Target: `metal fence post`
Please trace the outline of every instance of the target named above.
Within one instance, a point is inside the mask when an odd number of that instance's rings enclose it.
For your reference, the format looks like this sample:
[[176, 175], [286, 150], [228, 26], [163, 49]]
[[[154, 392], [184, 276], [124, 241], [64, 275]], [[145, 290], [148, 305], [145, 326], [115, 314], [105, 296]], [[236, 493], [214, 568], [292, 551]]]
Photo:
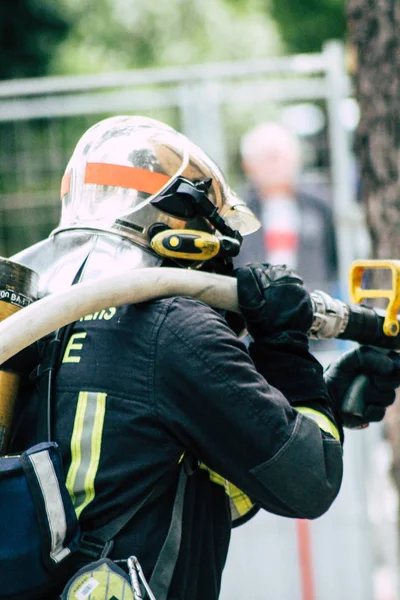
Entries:
[[225, 144], [225, 139], [221, 114], [221, 108], [220, 87], [218, 83], [213, 81], [208, 82], [202, 81], [195, 83], [189, 82], [181, 85], [179, 91], [179, 105], [181, 121], [181, 130], [190, 139], [200, 146], [217, 164], [223, 172], [226, 172], [227, 162], [227, 156]]
[[349, 85], [345, 67], [344, 45], [337, 41], [329, 41], [324, 45], [323, 52], [326, 60], [327, 108], [328, 114], [332, 185], [333, 189], [333, 207], [339, 252], [339, 277], [341, 292], [344, 296], [348, 285], [348, 271], [350, 264], [355, 259], [355, 233], [354, 228], [356, 220], [355, 193], [351, 172], [352, 156], [351, 152], [349, 134], [344, 125], [342, 115], [343, 100], [347, 99], [349, 92]]
[[[315, 524], [315, 543], [317, 548], [322, 545], [327, 533], [326, 527], [335, 527], [338, 532], [347, 520], [345, 532], [347, 543], [343, 544], [338, 539], [331, 545], [332, 559], [335, 560], [338, 552], [343, 552], [345, 557], [336, 567], [340, 571], [341, 587], [339, 595], [372, 600], [373, 594], [373, 567], [374, 563], [371, 542], [371, 531], [367, 507], [367, 492], [365, 484], [368, 472], [366, 453], [367, 435], [360, 436], [355, 432], [347, 432], [345, 454], [345, 476], [339, 499], [330, 513], [330, 519]], [[329, 118], [329, 135], [333, 200], [333, 207], [338, 244], [339, 278], [341, 295], [346, 299], [348, 284], [348, 272], [350, 264], [356, 257], [357, 239], [360, 227], [355, 196], [356, 191], [351, 169], [353, 159], [350, 143], [350, 134], [344, 123], [343, 112], [344, 100], [348, 98], [351, 92], [349, 80], [346, 71], [344, 45], [338, 41], [329, 41], [324, 45], [323, 54], [326, 59], [327, 107]], [[316, 571], [321, 574], [322, 565], [316, 552]], [[349, 573], [357, 573], [357, 577], [348, 577]]]

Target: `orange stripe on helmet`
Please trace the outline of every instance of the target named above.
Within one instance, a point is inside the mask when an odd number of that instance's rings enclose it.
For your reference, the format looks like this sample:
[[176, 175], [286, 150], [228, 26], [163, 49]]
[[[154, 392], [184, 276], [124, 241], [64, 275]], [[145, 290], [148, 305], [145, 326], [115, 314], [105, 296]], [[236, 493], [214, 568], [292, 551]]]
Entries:
[[135, 167], [126, 166], [102, 163], [87, 163], [84, 183], [127, 188], [151, 194], [157, 193], [171, 178], [167, 175]]
[[70, 191], [70, 185], [71, 173], [69, 172], [62, 177], [61, 186], [61, 198]]

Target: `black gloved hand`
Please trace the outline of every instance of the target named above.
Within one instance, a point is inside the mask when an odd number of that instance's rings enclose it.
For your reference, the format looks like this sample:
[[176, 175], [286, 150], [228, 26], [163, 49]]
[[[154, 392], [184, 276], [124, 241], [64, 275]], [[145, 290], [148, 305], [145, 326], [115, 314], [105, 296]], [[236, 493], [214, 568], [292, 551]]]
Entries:
[[[346, 352], [329, 366], [323, 376], [330, 396], [334, 404], [337, 416], [346, 427], [352, 428], [364, 426], [370, 422], [382, 420], [385, 414], [386, 408], [394, 402], [395, 396], [395, 389], [400, 386], [400, 357], [393, 351], [383, 351], [370, 346], [360, 346], [359, 348]], [[357, 415], [342, 412], [343, 402], [351, 390], [356, 397], [358, 406]], [[362, 385], [352, 388], [358, 375], [365, 375]]]
[[239, 306], [246, 323], [248, 331], [254, 339], [260, 339], [283, 332], [294, 331], [306, 334], [313, 322], [313, 315], [311, 299], [309, 294], [303, 286], [303, 281], [295, 272], [283, 265], [274, 266], [267, 264], [254, 263], [236, 270]]

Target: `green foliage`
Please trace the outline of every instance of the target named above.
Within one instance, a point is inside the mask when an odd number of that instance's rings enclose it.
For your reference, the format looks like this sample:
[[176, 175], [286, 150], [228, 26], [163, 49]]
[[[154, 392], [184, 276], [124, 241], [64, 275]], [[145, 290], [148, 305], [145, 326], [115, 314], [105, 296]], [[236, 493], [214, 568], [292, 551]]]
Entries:
[[266, 8], [279, 25], [280, 33], [288, 51], [296, 53], [309, 52], [319, 52], [324, 42], [330, 39], [343, 39], [346, 31], [345, 8], [345, 0], [265, 0]]
[[52, 59], [54, 47], [67, 36], [71, 24], [65, 16], [61, 14], [54, 0], [3, 0], [0, 4], [0, 79], [35, 76], [46, 74], [48, 66]]
[[280, 36], [289, 52], [318, 52], [326, 39], [343, 38], [345, 31], [344, 0], [208, 0], [158, 0], [154, 2], [146, 0], [73, 0], [4, 0], [0, 4], [0, 78], [20, 77], [42, 75], [50, 70], [54, 73], [88, 73], [154, 66], [176, 65], [217, 60], [230, 60], [263, 57], [281, 52]]
[[252, 0], [248, 5], [232, 5], [226, 0], [158, 0], [154, 2], [147, 0], [97, 0], [95, 5], [89, 0], [59, 0], [60, 4], [73, 13], [77, 23], [67, 41], [61, 45], [52, 65], [53, 73], [90, 73], [158, 66], [193, 64], [202, 62], [263, 57], [279, 52], [280, 44], [277, 29], [263, 9], [258, 7], [259, 1]]

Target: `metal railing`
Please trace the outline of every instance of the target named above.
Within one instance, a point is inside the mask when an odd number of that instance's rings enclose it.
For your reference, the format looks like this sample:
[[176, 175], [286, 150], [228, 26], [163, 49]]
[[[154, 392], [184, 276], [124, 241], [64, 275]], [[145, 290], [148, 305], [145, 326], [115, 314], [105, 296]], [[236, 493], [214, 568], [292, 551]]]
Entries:
[[[54, 226], [58, 216], [58, 194], [60, 178], [76, 142], [85, 129], [101, 118], [114, 114], [129, 113], [142, 113], [166, 120], [179, 128], [212, 156], [225, 172], [232, 171], [230, 150], [227, 146], [229, 124], [224, 109], [234, 103], [237, 110], [273, 104], [306, 101], [321, 101], [325, 103], [328, 121], [331, 187], [340, 255], [340, 279], [343, 290], [347, 285], [347, 271], [351, 260], [355, 257], [354, 230], [358, 226], [350, 171], [351, 155], [348, 133], [341, 119], [341, 103], [349, 95], [349, 84], [344, 65], [344, 50], [339, 42], [328, 42], [320, 54], [308, 54], [269, 59], [140, 70], [85, 76], [65, 76], [5, 81], [0, 83], [0, 225], [3, 229], [1, 252], [7, 255], [35, 239]], [[17, 232], [24, 229], [25, 210], [31, 211], [26, 233], [22, 236]]]

